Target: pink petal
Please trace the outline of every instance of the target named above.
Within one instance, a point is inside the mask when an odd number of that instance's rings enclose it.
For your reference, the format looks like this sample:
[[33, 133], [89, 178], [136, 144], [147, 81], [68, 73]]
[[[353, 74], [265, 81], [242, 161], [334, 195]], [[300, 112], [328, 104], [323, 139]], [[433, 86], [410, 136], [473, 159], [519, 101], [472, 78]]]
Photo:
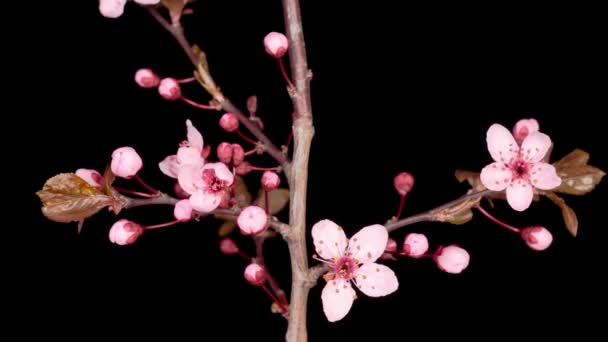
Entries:
[[180, 164], [184, 165], [188, 164], [195, 165], [200, 165], [204, 164], [204, 160], [201, 155], [200, 151], [193, 147], [179, 147], [177, 154], [177, 160]]
[[538, 162], [543, 159], [543, 158], [551, 146], [552, 142], [548, 135], [538, 132], [533, 132], [528, 135], [524, 140], [521, 147], [521, 155], [525, 160], [533, 163]]
[[215, 210], [219, 205], [222, 199], [222, 194], [216, 194], [208, 193], [203, 191], [199, 191], [193, 193], [189, 200], [191, 205], [193, 209], [197, 210], [197, 211], [206, 213]]
[[543, 190], [550, 190], [557, 187], [561, 184], [561, 178], [557, 175], [555, 167], [549, 164], [541, 162], [533, 164], [530, 175], [530, 179], [533, 185], [537, 188]]
[[498, 162], [509, 163], [512, 158], [516, 158], [519, 150], [518, 145], [510, 131], [500, 124], [494, 124], [488, 129], [486, 139], [488, 149], [494, 161]]
[[377, 224], [362, 228], [359, 232], [352, 236], [349, 242], [349, 251], [352, 257], [362, 263], [373, 262], [379, 258], [383, 253], [387, 244], [388, 238], [388, 232], [384, 226]]
[[532, 186], [528, 181], [518, 180], [511, 183], [511, 185], [507, 187], [506, 194], [507, 200], [509, 204], [514, 210], [519, 211], [523, 211], [529, 207], [532, 201], [533, 197], [533, 190]]
[[148, 5], [157, 4], [161, 1], [159, 0], [135, 0], [135, 2], [144, 5]]
[[334, 322], [340, 320], [345, 317], [352, 307], [353, 302], [356, 297], [356, 294], [348, 281], [340, 280], [333, 280], [326, 283], [322, 291], [321, 297], [323, 305], [323, 310], [329, 322]]
[[186, 165], [179, 168], [178, 173], [178, 182], [182, 189], [188, 193], [193, 194], [203, 188], [204, 184], [202, 177], [202, 167], [199, 165]]
[[332, 221], [328, 220], [322, 220], [313, 225], [312, 230], [313, 243], [314, 243], [316, 251], [319, 255], [321, 257], [328, 260], [342, 256], [345, 252], [348, 242], [342, 228]]
[[364, 263], [356, 272], [356, 285], [362, 292], [371, 297], [378, 297], [385, 296], [397, 290], [399, 284], [395, 274], [391, 269], [384, 265], [373, 263]]
[[202, 170], [211, 169], [215, 171], [215, 176], [221, 180], [227, 182], [230, 186], [234, 180], [234, 176], [233, 174], [224, 163], [207, 163], [203, 168], [204, 169]]
[[192, 122], [188, 119], [186, 122], [187, 130], [187, 139], [190, 145], [191, 146], [198, 150], [200, 156], [200, 153], [203, 149], [203, 144], [204, 146], [202, 134], [193, 126]]
[[101, 14], [105, 17], [110, 18], [117, 18], [122, 15], [124, 11], [124, 7], [127, 1], [128, 0], [99, 0], [99, 10]]
[[480, 179], [483, 185], [490, 190], [495, 191], [502, 191], [511, 183], [512, 179], [512, 171], [505, 167], [503, 163], [497, 162], [490, 164], [483, 168], [480, 175]]
[[159, 163], [159, 167], [161, 171], [162, 172], [166, 175], [173, 178], [177, 178], [178, 176], [179, 164], [177, 160], [177, 156], [175, 155], [169, 155], [171, 156], [167, 156], [164, 160]]

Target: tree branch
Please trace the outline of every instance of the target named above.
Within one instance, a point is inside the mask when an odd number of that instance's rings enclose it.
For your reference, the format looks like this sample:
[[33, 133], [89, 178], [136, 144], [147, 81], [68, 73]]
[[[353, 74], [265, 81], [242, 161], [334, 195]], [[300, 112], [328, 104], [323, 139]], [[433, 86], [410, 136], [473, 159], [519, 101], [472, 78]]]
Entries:
[[[289, 160], [285, 155], [262, 131], [255, 123], [251, 122], [247, 116], [240, 110], [226, 97], [223, 95], [222, 107], [225, 111], [233, 113], [238, 119], [258, 140], [262, 142], [266, 152], [281, 164], [286, 171], [289, 166]], [[155, 7], [145, 6], [151, 15], [173, 36], [196, 69], [200, 62], [184, 34], [182, 26], [178, 24], [172, 24], [161, 15]]]

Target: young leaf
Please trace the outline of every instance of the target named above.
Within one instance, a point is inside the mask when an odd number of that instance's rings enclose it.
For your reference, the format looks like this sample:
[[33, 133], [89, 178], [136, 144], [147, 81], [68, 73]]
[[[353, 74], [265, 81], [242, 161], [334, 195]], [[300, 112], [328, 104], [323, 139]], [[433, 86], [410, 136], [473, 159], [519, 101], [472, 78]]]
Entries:
[[563, 219], [566, 227], [571, 234], [576, 237], [578, 229], [578, 221], [577, 216], [573, 209], [569, 207], [563, 199], [550, 190], [544, 193], [552, 202], [559, 206], [562, 212]]
[[587, 165], [589, 158], [589, 154], [581, 149], [576, 149], [560, 160], [554, 163], [557, 173], [561, 177], [562, 181], [561, 185], [552, 191], [575, 195], [583, 195], [592, 191], [601, 180], [605, 173], [601, 170], [593, 166]]

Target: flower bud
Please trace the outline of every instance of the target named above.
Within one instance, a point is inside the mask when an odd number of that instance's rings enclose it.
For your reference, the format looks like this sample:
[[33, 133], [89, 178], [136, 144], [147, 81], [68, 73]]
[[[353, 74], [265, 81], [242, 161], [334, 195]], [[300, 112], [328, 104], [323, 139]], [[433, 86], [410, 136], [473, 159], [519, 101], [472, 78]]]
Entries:
[[226, 113], [222, 115], [220, 119], [219, 124], [221, 128], [228, 132], [232, 132], [238, 129], [239, 125], [239, 122], [237, 118], [234, 114], [230, 113]]
[[259, 233], [266, 229], [268, 221], [268, 216], [265, 211], [265, 210], [258, 206], [252, 206], [247, 207], [242, 210], [237, 219], [237, 223], [240, 229], [242, 234], [247, 235], [254, 235]]
[[110, 241], [116, 244], [121, 245], [126, 245], [135, 242], [138, 237], [144, 232], [144, 228], [140, 225], [134, 222], [124, 219], [122, 219], [114, 223], [109, 232], [109, 237]]
[[233, 148], [231, 144], [226, 142], [223, 142], [218, 145], [217, 150], [217, 155], [219, 160], [223, 163], [227, 164], [231, 163], [233, 156]]
[[111, 169], [114, 175], [127, 179], [131, 178], [136, 175], [138, 171], [142, 168], [143, 162], [141, 158], [137, 153], [132, 147], [122, 147], [115, 150], [112, 154]]
[[526, 228], [521, 231], [521, 235], [524, 240], [529, 247], [534, 250], [541, 251], [547, 249], [551, 245], [553, 238], [551, 233], [545, 228], [541, 226], [532, 226]]
[[285, 54], [287, 50], [289, 45], [287, 37], [284, 34], [276, 32], [271, 32], [265, 36], [264, 41], [264, 46], [267, 53], [272, 56], [276, 58], [281, 58]]
[[262, 186], [263, 187], [265, 191], [271, 191], [279, 187], [280, 183], [280, 179], [279, 175], [275, 172], [271, 171], [265, 171], [262, 176], [261, 180]]
[[536, 119], [531, 118], [529, 119], [523, 119], [518, 121], [513, 128], [513, 135], [518, 142], [520, 143], [531, 133], [539, 131], [539, 124]]
[[250, 263], [246, 268], [244, 272], [244, 276], [247, 281], [251, 284], [257, 286], [263, 286], [266, 281], [267, 277], [266, 272], [263, 267], [254, 263]]
[[221, 252], [227, 255], [231, 255], [235, 254], [239, 252], [239, 249], [235, 242], [230, 238], [225, 238], [220, 241], [220, 248]]
[[245, 156], [245, 154], [244, 150], [240, 144], [232, 144], [233, 154], [233, 159], [232, 161], [233, 165], [237, 166], [241, 164], [244, 160]]
[[174, 208], [174, 217], [178, 220], [182, 222], [186, 222], [190, 220], [192, 216], [193, 209], [188, 199], [184, 199], [177, 202]]
[[164, 98], [168, 100], [175, 100], [181, 98], [181, 89], [179, 84], [177, 80], [173, 78], [163, 78], [160, 82], [158, 89], [160, 95]]
[[153, 88], [159, 86], [160, 82], [160, 77], [156, 74], [150, 69], [146, 68], [142, 68], [137, 71], [135, 75], [135, 80], [138, 85], [143, 88]]
[[104, 177], [97, 171], [93, 169], [86, 169], [83, 168], [76, 170], [75, 174], [79, 177], [85, 181], [90, 185], [100, 191], [103, 191], [104, 181]]
[[413, 188], [414, 182], [414, 178], [410, 173], [406, 172], [402, 172], [395, 176], [394, 181], [394, 186], [397, 192], [401, 195], [406, 195]]
[[434, 256], [434, 259], [439, 268], [443, 271], [448, 273], [455, 274], [461, 273], [467, 267], [469, 263], [470, 257], [467, 251], [460, 247], [456, 245], [451, 245], [446, 247], [440, 247]]
[[415, 233], [411, 233], [406, 236], [403, 245], [403, 254], [409, 256], [413, 258], [419, 258], [423, 256], [427, 252], [429, 247], [428, 240], [424, 234]]
[[245, 175], [252, 171], [252, 167], [250, 163], [246, 161], [244, 161], [237, 166], [236, 167], [236, 173], [239, 175]]

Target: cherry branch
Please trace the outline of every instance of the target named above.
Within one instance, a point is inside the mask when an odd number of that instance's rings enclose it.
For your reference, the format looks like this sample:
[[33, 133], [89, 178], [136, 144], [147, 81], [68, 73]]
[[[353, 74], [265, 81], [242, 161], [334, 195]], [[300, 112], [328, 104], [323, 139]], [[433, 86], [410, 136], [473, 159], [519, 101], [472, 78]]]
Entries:
[[[281, 164], [285, 170], [288, 170], [289, 161], [285, 154], [269, 139], [255, 123], [251, 122], [247, 116], [226, 97], [222, 96], [223, 100], [221, 102], [222, 108], [226, 111], [234, 114], [237, 118], [255, 137], [261, 141], [266, 152]], [[173, 36], [196, 69], [200, 62], [184, 34], [182, 26], [178, 23], [172, 24], [161, 15], [155, 7], [147, 6], [145, 7], [154, 18]]]

